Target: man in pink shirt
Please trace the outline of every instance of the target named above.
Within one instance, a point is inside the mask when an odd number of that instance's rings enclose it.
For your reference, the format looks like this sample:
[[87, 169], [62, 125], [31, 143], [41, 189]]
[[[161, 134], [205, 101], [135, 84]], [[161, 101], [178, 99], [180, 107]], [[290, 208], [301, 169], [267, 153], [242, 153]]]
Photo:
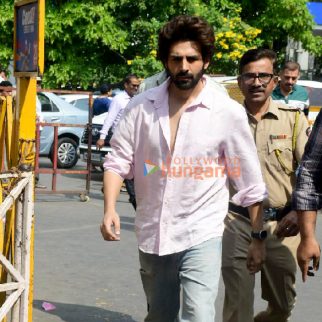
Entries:
[[[261, 203], [266, 194], [255, 147], [243, 107], [219, 91], [214, 90], [203, 75], [209, 64], [214, 53], [214, 36], [212, 27], [198, 17], [177, 16], [160, 30], [158, 55], [169, 75], [168, 80], [159, 86], [134, 97], [128, 105], [111, 141], [113, 152], [108, 155], [104, 167], [104, 216], [100, 231], [106, 241], [120, 241], [120, 220], [115, 208], [120, 188], [124, 179], [134, 178], [137, 197], [136, 228], [139, 250], [141, 277], [148, 304], [148, 311], [145, 321], [162, 322], [186, 321], [193, 322], [213, 322], [215, 317], [214, 303], [217, 294], [221, 263], [221, 246], [224, 220], [228, 207], [229, 192], [227, 187], [229, 178], [238, 191], [232, 198], [236, 203], [248, 208], [254, 233], [262, 230]], [[251, 273], [258, 272], [266, 255], [263, 241], [254, 240], [250, 245], [247, 265]]]

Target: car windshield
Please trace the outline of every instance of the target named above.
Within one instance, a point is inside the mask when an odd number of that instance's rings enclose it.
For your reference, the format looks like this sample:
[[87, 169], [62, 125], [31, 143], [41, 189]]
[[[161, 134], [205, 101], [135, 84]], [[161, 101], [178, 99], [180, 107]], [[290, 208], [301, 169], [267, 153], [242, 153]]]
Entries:
[[88, 111], [89, 107], [89, 102], [88, 98], [81, 98], [83, 99], [79, 99], [69, 102], [72, 104], [76, 107], [84, 111]]

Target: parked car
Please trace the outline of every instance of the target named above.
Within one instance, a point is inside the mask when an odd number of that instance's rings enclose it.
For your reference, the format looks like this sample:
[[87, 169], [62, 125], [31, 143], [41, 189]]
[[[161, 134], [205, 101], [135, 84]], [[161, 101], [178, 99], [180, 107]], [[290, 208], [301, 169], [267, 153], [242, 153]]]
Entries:
[[322, 82], [317, 81], [305, 80], [298, 80], [297, 84], [298, 84], [305, 87], [308, 93], [310, 106], [309, 107], [309, 113], [308, 118], [310, 125], [314, 125], [313, 124], [318, 114], [322, 107]]
[[[102, 168], [105, 156], [108, 153], [112, 150], [109, 144], [109, 136], [105, 140], [105, 144], [103, 148], [98, 151], [96, 147], [96, 143], [100, 136], [100, 131], [104, 123], [104, 121], [108, 114], [108, 112], [96, 116], [92, 118], [92, 133], [91, 156], [91, 164], [94, 166], [98, 166]], [[81, 140], [79, 147], [80, 154], [83, 161], [87, 161], [88, 157], [88, 151], [89, 133], [88, 128], [85, 128]]]
[[[39, 92], [37, 95], [37, 112], [42, 122], [68, 124], [87, 124], [88, 120], [88, 112], [83, 111], [68, 103], [55, 94], [46, 92]], [[84, 129], [80, 127], [58, 127], [58, 134], [57, 164], [59, 168], [72, 168], [77, 162], [79, 157], [77, 152], [81, 137]], [[48, 126], [44, 126], [40, 133], [40, 147], [39, 154], [42, 156], [48, 156], [53, 162], [53, 155], [54, 131], [53, 127]]]
[[[80, 109], [83, 111], [89, 111], [89, 95], [87, 94], [65, 94], [58, 96], [63, 99], [67, 102]], [[98, 95], [93, 95], [93, 101], [97, 96]]]

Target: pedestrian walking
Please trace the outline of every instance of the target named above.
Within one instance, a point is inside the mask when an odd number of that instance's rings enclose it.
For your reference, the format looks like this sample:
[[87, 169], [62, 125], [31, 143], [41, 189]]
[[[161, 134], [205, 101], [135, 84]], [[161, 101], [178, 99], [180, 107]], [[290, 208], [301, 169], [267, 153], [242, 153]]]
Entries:
[[96, 98], [95, 99], [93, 105], [93, 116], [95, 116], [108, 112], [111, 102], [110, 96], [111, 98], [112, 90], [111, 85], [107, 84], [102, 84], [100, 88], [100, 91], [101, 95]]
[[[106, 241], [120, 241], [120, 219], [116, 211], [116, 202], [123, 179], [134, 177], [137, 200], [137, 207], [135, 223], [139, 249], [141, 279], [146, 296], [148, 312], [145, 321], [158, 322], [188, 321], [193, 322], [213, 322], [215, 318], [215, 304], [220, 274], [223, 221], [227, 212], [229, 192], [227, 186], [228, 176], [239, 191], [232, 197], [237, 204], [249, 209], [254, 232], [262, 231], [262, 219], [261, 202], [267, 192], [262, 178], [256, 150], [244, 110], [239, 104], [218, 90], [214, 90], [204, 76], [214, 53], [214, 35], [212, 27], [198, 16], [177, 16], [166, 24], [159, 33], [158, 55], [170, 78], [159, 86], [144, 92], [131, 100], [111, 139], [112, 152], [108, 155], [104, 167], [104, 216], [100, 231]], [[254, 241], [249, 248], [249, 271], [253, 273], [259, 270], [265, 256], [263, 243]]]
[[309, 109], [309, 99], [308, 94], [305, 88], [297, 84], [297, 82], [300, 76], [300, 66], [297, 62], [287, 61], [283, 66], [279, 74], [280, 80], [278, 84], [272, 92], [272, 99], [285, 104], [296, 109], [299, 109], [303, 111], [305, 115], [308, 115]]
[[[268, 197], [264, 201], [264, 230], [258, 233], [252, 231], [251, 220], [246, 209], [235, 204], [233, 200], [229, 203], [229, 212], [225, 220], [225, 229], [223, 237], [223, 256], [222, 273], [225, 286], [225, 296], [223, 312], [223, 322], [284, 322], [288, 321], [295, 303], [296, 251], [299, 241], [297, 217], [296, 212], [292, 210], [291, 203], [292, 190], [296, 179], [295, 171], [301, 159], [307, 139], [306, 131], [309, 126], [303, 113], [271, 99], [271, 94], [277, 83], [276, 68], [276, 55], [273, 51], [266, 49], [253, 49], [248, 51], [242, 56], [239, 66], [238, 84], [245, 98], [244, 105], [250, 127], [256, 146], [261, 168], [268, 192]], [[255, 240], [266, 240], [266, 259], [260, 272], [261, 278], [262, 298], [268, 302], [267, 309], [254, 317], [254, 290], [255, 276], [247, 271], [247, 263], [249, 244]]]
[[[137, 93], [140, 83], [139, 78], [135, 74], [131, 74], [126, 76], [123, 82], [124, 86], [124, 90], [113, 98], [109, 108], [109, 112], [106, 118], [105, 118], [103, 126], [100, 132], [100, 138], [97, 142], [96, 145], [98, 149], [102, 148], [104, 146], [106, 137], [110, 140], [116, 127], [118, 124], [123, 114], [125, 108], [128, 104], [133, 96]], [[132, 205], [136, 211], [136, 199], [135, 194], [134, 183], [133, 179], [125, 179], [124, 181], [127, 191], [129, 195], [129, 201]]]

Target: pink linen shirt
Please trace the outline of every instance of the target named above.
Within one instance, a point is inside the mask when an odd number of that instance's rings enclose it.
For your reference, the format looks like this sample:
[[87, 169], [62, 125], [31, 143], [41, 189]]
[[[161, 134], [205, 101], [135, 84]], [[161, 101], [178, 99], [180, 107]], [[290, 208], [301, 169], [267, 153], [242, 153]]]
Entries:
[[249, 127], [245, 110], [242, 106], [219, 91], [214, 91], [204, 78], [205, 86], [197, 98], [181, 116], [173, 154], [170, 151], [170, 136], [168, 94], [169, 81], [132, 98], [115, 131], [110, 143], [113, 150], [106, 158], [104, 165], [105, 171], [112, 171], [123, 178], [134, 178], [137, 203], [135, 226], [139, 247], [143, 252], [161, 255], [165, 255], [179, 252], [218, 236], [222, 236], [224, 226], [223, 221], [227, 213], [229, 196], [228, 185], [228, 176], [238, 192], [232, 198], [235, 203], [245, 207], [263, 200], [266, 195], [266, 189], [262, 177], [256, 149]]

